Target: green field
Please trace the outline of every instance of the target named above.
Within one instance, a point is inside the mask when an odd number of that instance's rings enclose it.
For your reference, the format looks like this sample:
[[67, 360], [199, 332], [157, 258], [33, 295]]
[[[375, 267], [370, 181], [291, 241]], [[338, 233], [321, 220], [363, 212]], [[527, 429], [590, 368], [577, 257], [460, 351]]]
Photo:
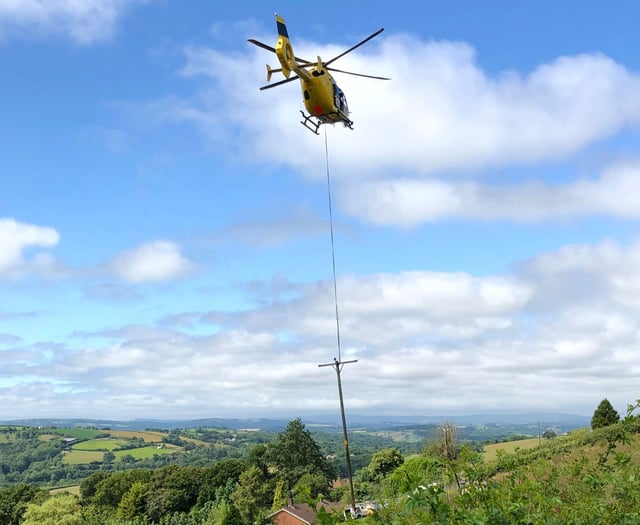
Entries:
[[498, 450], [508, 453], [512, 453], [517, 449], [522, 449], [522, 450], [534, 448], [540, 444], [540, 440], [537, 438], [529, 438], [531, 439], [526, 439], [494, 444], [484, 445], [484, 457], [486, 461], [490, 461], [496, 459]]
[[42, 435], [38, 435], [38, 439], [42, 441], [49, 441], [55, 439], [61, 439], [61, 437], [60, 435], [52, 434], [40, 434]]
[[52, 429], [50, 433], [60, 435], [64, 437], [68, 437], [80, 439], [93, 439], [100, 435], [103, 435], [108, 432], [99, 430], [87, 428], [63, 428], [59, 429]]
[[127, 442], [126, 440], [116, 440], [104, 438], [101, 439], [97, 439], [76, 443], [70, 447], [74, 450], [97, 451], [112, 451], [123, 446], [126, 446]]
[[138, 431], [118, 430], [108, 431], [108, 432], [112, 437], [119, 438], [128, 439], [139, 438], [147, 442], [152, 443], [161, 442], [162, 440], [167, 434], [161, 432], [147, 431]]
[[49, 490], [49, 494], [53, 495], [58, 494], [62, 494], [67, 493], [72, 494], [78, 496], [80, 495], [80, 486], [78, 485], [74, 485], [70, 486], [64, 487], [59, 487]]
[[72, 450], [63, 455], [63, 462], [70, 465], [88, 464], [92, 462], [102, 462], [103, 460], [104, 452], [96, 451]]
[[130, 455], [136, 459], [149, 459], [156, 455], [162, 455], [175, 453], [181, 450], [180, 448], [166, 444], [165, 448], [158, 448], [155, 446], [151, 446], [127, 450], [115, 451], [116, 458], [119, 460], [126, 455]]
[[391, 439], [394, 442], [399, 442], [416, 443], [424, 441], [424, 437], [421, 436], [412, 431], [382, 431], [377, 433], [377, 435], [382, 437]]
[[[180, 448], [172, 445], [165, 445], [164, 448], [158, 448], [155, 446], [149, 446], [133, 449], [114, 451], [116, 457], [116, 461], [120, 461], [124, 455], [131, 455], [136, 460], [153, 458], [154, 455], [159, 455], [172, 454], [180, 451]], [[92, 462], [96, 462], [103, 463], [104, 451], [98, 450], [84, 450], [75, 448], [64, 454], [63, 461], [67, 464], [71, 465], [88, 464]], [[79, 443], [80, 447], [86, 443]]]

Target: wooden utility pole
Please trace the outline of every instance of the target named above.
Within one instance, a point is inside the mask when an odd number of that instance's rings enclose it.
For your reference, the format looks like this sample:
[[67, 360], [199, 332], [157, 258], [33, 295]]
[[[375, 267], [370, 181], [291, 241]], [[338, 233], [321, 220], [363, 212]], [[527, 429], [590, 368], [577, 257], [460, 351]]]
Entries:
[[349, 484], [351, 503], [352, 515], [355, 515], [355, 497], [352, 474], [350, 456], [348, 437], [342, 389], [341, 378], [341, 372], [344, 365], [357, 362], [357, 360], [341, 361], [336, 358], [335, 357], [333, 363], [320, 364], [319, 367], [326, 367], [331, 366], [336, 371], [339, 397], [341, 414], [346, 461], [347, 472]]

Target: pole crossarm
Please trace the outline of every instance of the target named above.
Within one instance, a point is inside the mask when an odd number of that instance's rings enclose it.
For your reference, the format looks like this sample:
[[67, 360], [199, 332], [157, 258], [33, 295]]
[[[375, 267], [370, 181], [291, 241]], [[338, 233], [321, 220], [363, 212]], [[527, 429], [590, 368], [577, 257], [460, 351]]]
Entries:
[[318, 367], [326, 367], [330, 366], [340, 370], [340, 372], [345, 364], [357, 363], [358, 361], [357, 359], [345, 361], [340, 361], [336, 358], [334, 358], [334, 362], [322, 364], [319, 364]]

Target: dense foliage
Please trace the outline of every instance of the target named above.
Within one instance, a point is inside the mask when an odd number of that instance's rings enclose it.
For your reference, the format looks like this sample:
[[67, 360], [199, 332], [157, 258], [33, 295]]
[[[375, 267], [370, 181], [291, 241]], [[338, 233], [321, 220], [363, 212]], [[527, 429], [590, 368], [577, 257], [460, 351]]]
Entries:
[[[298, 418], [288, 424], [287, 429], [265, 444], [255, 444], [243, 459], [227, 457], [213, 462], [208, 460], [208, 466], [184, 466], [175, 463], [157, 468], [137, 468], [118, 471], [112, 460], [104, 462], [100, 468], [81, 481], [79, 497], [68, 494], [46, 497], [43, 491], [28, 485], [0, 490], [0, 510], [6, 524], [64, 523], [101, 524], [156, 524], [191, 525], [205, 523], [247, 524], [264, 522], [272, 509], [284, 504], [293, 492], [304, 498], [329, 493], [331, 481], [335, 478], [336, 470]], [[186, 437], [171, 432], [164, 441], [176, 446], [187, 445]], [[4, 444], [15, 448], [20, 440], [8, 439]], [[189, 456], [200, 447], [188, 447]], [[47, 438], [46, 442], [59, 441]], [[34, 435], [35, 440], [43, 436]]]
[[[246, 458], [256, 446], [272, 442], [279, 434], [273, 431], [239, 430], [201, 428], [143, 431], [130, 431], [131, 437], [114, 437], [109, 429], [0, 426], [0, 487], [8, 487], [21, 483], [50, 487], [75, 485], [93, 473], [105, 471], [111, 472], [133, 469], [157, 469], [173, 464], [184, 466], [209, 466], [213, 463], [228, 458]], [[353, 446], [352, 463], [354, 470], [366, 467], [373, 453], [394, 443], [391, 437], [371, 432], [359, 432], [352, 437]], [[313, 433], [314, 441], [325, 456], [329, 456], [330, 474], [335, 468], [341, 476], [346, 476], [342, 433], [337, 431], [323, 431]], [[408, 440], [394, 444], [404, 453], [419, 452], [419, 440]], [[91, 444], [93, 448], [93, 455], [75, 462], [68, 459], [80, 450], [88, 449]], [[157, 433], [154, 443], [147, 442], [138, 435]]]
[[[381, 448], [371, 454], [369, 463], [355, 472], [355, 485], [358, 502], [370, 501], [372, 514], [359, 520], [363, 524], [429, 524], [496, 525], [625, 524], [640, 523], [640, 468], [635, 457], [640, 446], [640, 421], [632, 412], [640, 406], [639, 402], [630, 407], [625, 420], [590, 431], [585, 428], [562, 436], [550, 435], [533, 448], [498, 454], [496, 460], [486, 460], [481, 451], [458, 440], [452, 424], [441, 427], [420, 454], [405, 457], [396, 447]], [[60, 524], [105, 525], [259, 525], [268, 523], [270, 514], [285, 505], [289, 499], [311, 502], [329, 499], [347, 504], [349, 498], [345, 488], [333, 488], [331, 481], [336, 472], [326, 453], [299, 419], [290, 422], [285, 431], [252, 446], [242, 457], [225, 457], [199, 465], [172, 464], [150, 469], [105, 470], [106, 464], [81, 481], [79, 497], [69, 494], [50, 495], [32, 485], [18, 484], [0, 490], [0, 523], [10, 525]], [[318, 507], [318, 523], [336, 523], [345, 519], [340, 512], [328, 513]], [[168, 437], [176, 447], [194, 438], [172, 432]], [[3, 444], [16, 444], [16, 440], [8, 439]]]

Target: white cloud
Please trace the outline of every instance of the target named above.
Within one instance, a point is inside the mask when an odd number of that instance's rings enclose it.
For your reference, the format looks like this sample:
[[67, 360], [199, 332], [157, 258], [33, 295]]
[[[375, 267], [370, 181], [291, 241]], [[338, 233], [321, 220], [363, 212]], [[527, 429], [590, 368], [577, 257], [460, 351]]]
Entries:
[[537, 282], [539, 298], [535, 300], [548, 309], [549, 297], [554, 304], [574, 303], [582, 306], [595, 307], [603, 304], [610, 305], [613, 309], [636, 308], [640, 307], [640, 241], [624, 247], [614, 241], [606, 241], [595, 245], [568, 245], [555, 252], [539, 255], [522, 266], [522, 273]]
[[[213, 241], [221, 243], [225, 242], [242, 243], [253, 247], [264, 248], [276, 247], [300, 239], [307, 239], [321, 235], [326, 235], [329, 231], [329, 225], [326, 219], [320, 217], [305, 209], [297, 209], [288, 214], [281, 214], [277, 217], [267, 219], [263, 218], [252, 220], [247, 220], [230, 224], [216, 231], [211, 237]], [[354, 235], [353, 229], [345, 224], [338, 223], [334, 224], [335, 230], [347, 235]]]
[[25, 252], [32, 247], [50, 247], [56, 245], [59, 241], [60, 237], [57, 231], [50, 227], [45, 227], [23, 223], [7, 218], [0, 218], [0, 277], [18, 277], [32, 270], [45, 271], [54, 263], [47, 253], [38, 253], [30, 260], [25, 258]]
[[125, 10], [132, 5], [145, 3], [149, 0], [0, 0], [0, 36], [49, 35], [63, 35], [81, 44], [88, 44], [98, 41], [106, 40], [112, 37], [115, 30], [115, 26]]
[[[620, 406], [635, 399], [640, 362], [639, 296], [640, 270], [640, 242], [625, 246], [608, 241], [595, 245], [568, 246], [523, 262], [510, 274], [480, 277], [462, 273], [413, 272], [342, 277], [338, 282], [343, 359], [357, 358], [360, 362], [345, 369], [343, 379], [348, 410], [429, 414], [503, 410], [558, 410], [590, 413], [604, 395]], [[48, 351], [47, 345], [15, 349], [12, 355], [0, 353], [0, 368], [15, 377], [25, 376], [23, 387], [27, 398], [37, 385], [58, 378], [52, 385], [60, 405], [85, 416], [88, 405], [103, 417], [124, 417], [147, 415], [178, 417], [222, 415], [290, 415], [335, 409], [335, 382], [330, 370], [317, 367], [337, 355], [332, 283], [288, 284], [288, 294], [240, 311], [184, 314], [191, 321], [178, 327], [130, 326], [101, 335], [110, 343], [96, 344], [101, 334], [93, 334], [91, 348]], [[9, 400], [20, 390], [18, 383], [0, 396]], [[64, 388], [73, 388], [72, 402], [64, 403]], [[85, 405], [73, 407], [80, 397]]]
[[[338, 67], [349, 70], [391, 76], [389, 83], [336, 74], [349, 99], [357, 129], [340, 133], [340, 140], [331, 141], [331, 156], [341, 168], [341, 177], [359, 177], [403, 171], [421, 175], [443, 170], [525, 163], [562, 157], [640, 121], [640, 77], [604, 55], [590, 54], [562, 57], [525, 74], [509, 71], [490, 76], [475, 63], [475, 51], [466, 44], [455, 42], [428, 42], [397, 35], [384, 37], [378, 42], [342, 59]], [[298, 168], [309, 168], [309, 155], [318, 159], [323, 152], [316, 137], [302, 131], [297, 123], [302, 103], [297, 83], [259, 93], [265, 62], [274, 62], [274, 57], [260, 48], [251, 53], [230, 55], [213, 50], [188, 48], [185, 76], [205, 75], [212, 80], [211, 92], [200, 92], [198, 101], [188, 104], [184, 100], [175, 113], [176, 118], [192, 120], [219, 136], [219, 124], [230, 123], [230, 133], [240, 128], [251, 135], [250, 147], [258, 150], [260, 157], [290, 164]], [[336, 47], [302, 43], [295, 48], [303, 56], [331, 56], [340, 50]], [[221, 97], [228, 101], [226, 110], [215, 103]], [[290, 154], [305, 150], [305, 155]]]
[[549, 184], [534, 181], [497, 185], [490, 185], [471, 180], [464, 180], [388, 178], [383, 180], [363, 181], [343, 187], [340, 193], [340, 202], [344, 211], [368, 223], [409, 227], [417, 224], [455, 218], [485, 221], [497, 220], [531, 222], [598, 215], [629, 219], [640, 219], [640, 161], [615, 164], [608, 168], [597, 178], [576, 180], [560, 184]]
[[179, 246], [174, 243], [163, 241], [153, 241], [141, 245], [134, 249], [122, 253], [109, 263], [109, 269], [119, 278], [125, 281], [133, 283], [156, 282], [177, 279], [183, 277], [193, 270], [193, 264], [181, 254]]
[[[480, 178], [490, 167], [525, 165], [564, 158], [640, 123], [640, 76], [604, 55], [594, 53], [561, 57], [525, 73], [506, 71], [490, 75], [475, 62], [475, 51], [467, 44], [456, 42], [426, 42], [406, 36], [390, 35], [341, 60], [339, 68], [393, 77], [389, 83], [336, 74], [350, 101], [355, 130], [329, 129], [331, 173], [342, 210], [362, 220], [378, 224], [406, 226], [452, 218], [533, 221], [597, 214], [638, 219], [638, 162], [613, 166], [593, 178], [567, 179], [560, 184], [527, 180], [500, 184], [483, 182]], [[320, 180], [325, 174], [323, 140], [301, 129], [298, 123], [302, 100], [297, 82], [260, 93], [265, 62], [273, 62], [274, 57], [260, 49], [231, 55], [211, 49], [187, 48], [184, 76], [205, 76], [212, 83], [191, 100], [168, 98], [153, 107], [163, 118], [193, 123], [206, 133], [211, 143], [227, 153], [293, 166], [301, 176]], [[295, 46], [300, 56], [334, 56], [340, 48], [302, 42]], [[220, 108], [220, 97], [229, 102]], [[243, 133], [247, 139], [234, 140]]]

